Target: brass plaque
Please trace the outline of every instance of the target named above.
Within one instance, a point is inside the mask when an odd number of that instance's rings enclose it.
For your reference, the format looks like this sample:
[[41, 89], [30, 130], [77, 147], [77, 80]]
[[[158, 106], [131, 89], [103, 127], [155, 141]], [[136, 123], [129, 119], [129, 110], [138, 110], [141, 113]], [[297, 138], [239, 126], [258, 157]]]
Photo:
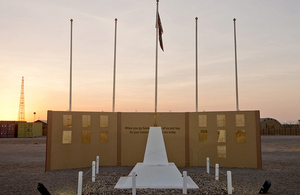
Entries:
[[108, 127], [108, 115], [100, 115], [100, 127]]
[[69, 127], [67, 128], [72, 127], [72, 115], [63, 115], [63, 127]]
[[245, 125], [245, 115], [243, 114], [236, 114], [236, 126], [239, 127], [244, 127]]
[[86, 130], [88, 131], [82, 131], [82, 143], [90, 143], [90, 131]]
[[226, 158], [226, 146], [217, 146], [217, 157], [220, 158]]
[[199, 141], [202, 142], [207, 142], [207, 130], [200, 130], [199, 133]]
[[222, 127], [226, 126], [225, 115], [217, 115], [217, 125], [218, 127]]
[[108, 143], [108, 131], [100, 131], [100, 143]]
[[62, 138], [62, 143], [65, 144], [71, 144], [72, 140], [72, 131], [63, 131]]
[[207, 115], [199, 115], [198, 120], [199, 127], [207, 127]]
[[236, 133], [236, 142], [239, 143], [245, 143], [246, 142], [245, 137], [245, 130], [237, 130]]
[[91, 115], [82, 115], [82, 127], [91, 127]]
[[218, 133], [217, 138], [217, 142], [226, 142], [226, 130], [217, 130], [217, 135]]

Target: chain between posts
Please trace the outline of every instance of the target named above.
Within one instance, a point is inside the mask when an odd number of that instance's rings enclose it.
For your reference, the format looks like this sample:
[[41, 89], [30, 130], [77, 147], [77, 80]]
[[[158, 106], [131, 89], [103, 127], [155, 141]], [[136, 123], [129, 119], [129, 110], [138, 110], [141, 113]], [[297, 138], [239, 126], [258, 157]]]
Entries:
[[[227, 176], [227, 174], [226, 174], [221, 171], [220, 170], [219, 168], [219, 172], [223, 174], [225, 176]], [[208, 164], [212, 167], [216, 167], [210, 163]]]
[[84, 175], [83, 173], [83, 177], [87, 174], [92, 170], [92, 166]]
[[[221, 176], [222, 178], [226, 177], [227, 180], [227, 174], [226, 174], [221, 171], [220, 172], [220, 168], [219, 171], [222, 175], [217, 176], [219, 177], [220, 184], [221, 183], [223, 186], [224, 187], [226, 188], [228, 186], [222, 182], [221, 182], [220, 178], [221, 180]], [[208, 164], [212, 167], [216, 167], [210, 163]], [[216, 177], [212, 175], [210, 176], [208, 177]]]

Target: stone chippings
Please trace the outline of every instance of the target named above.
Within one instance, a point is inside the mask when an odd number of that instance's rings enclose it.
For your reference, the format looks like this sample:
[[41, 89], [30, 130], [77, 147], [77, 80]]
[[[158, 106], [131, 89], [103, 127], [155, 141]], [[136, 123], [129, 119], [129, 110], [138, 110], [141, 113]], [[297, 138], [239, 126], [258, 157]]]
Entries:
[[[89, 180], [83, 188], [83, 195], [112, 194], [132, 194], [132, 189], [114, 189], [114, 187], [118, 181], [121, 176], [125, 176], [129, 174], [131, 168], [126, 168], [123, 170], [119, 168], [117, 171], [113, 171], [114, 167], [105, 167], [103, 172], [100, 169], [100, 173], [96, 176], [96, 182], [90, 182]], [[218, 194], [222, 195], [223, 194], [227, 194], [226, 185], [226, 176], [221, 176], [219, 181], [216, 181], [213, 175], [208, 174], [204, 173], [191, 173], [187, 175], [189, 175], [199, 187], [199, 189], [188, 189], [188, 194], [205, 194], [209, 195]], [[182, 194], [182, 189], [137, 189], [137, 194]], [[106, 171], [105, 169], [110, 169], [110, 171]]]
[[[113, 188], [120, 177], [128, 175], [133, 167], [100, 167], [100, 172], [95, 183], [91, 184], [91, 167], [74, 169], [58, 170], [44, 172], [45, 166], [46, 136], [38, 138], [10, 138], [0, 139], [0, 194], [7, 195], [41, 195], [37, 190], [37, 183], [43, 183], [52, 195], [72, 195], [77, 194], [78, 182], [78, 172], [82, 170], [85, 175], [83, 181], [83, 186], [86, 194], [131, 194], [131, 189], [125, 190], [118, 190]], [[219, 167], [224, 174], [227, 170], [232, 172], [232, 184], [234, 188], [233, 194], [244, 195], [257, 195], [260, 188], [266, 179], [270, 179], [272, 185], [268, 192], [271, 195], [293, 195], [300, 194], [300, 173], [299, 169], [300, 155], [300, 136], [262, 136], [262, 149], [262, 169]], [[188, 194], [214, 194], [208, 190], [215, 190], [217, 194], [224, 194], [224, 192], [218, 190], [217, 183], [214, 179], [208, 180], [202, 179], [201, 175], [205, 175], [206, 167], [178, 167], [180, 172], [186, 171], [199, 186], [200, 190], [188, 190]], [[141, 190], [137, 189], [137, 194], [182, 194], [182, 190]], [[220, 181], [226, 186], [226, 178], [220, 172]], [[211, 175], [214, 175], [214, 169], [210, 168]]]

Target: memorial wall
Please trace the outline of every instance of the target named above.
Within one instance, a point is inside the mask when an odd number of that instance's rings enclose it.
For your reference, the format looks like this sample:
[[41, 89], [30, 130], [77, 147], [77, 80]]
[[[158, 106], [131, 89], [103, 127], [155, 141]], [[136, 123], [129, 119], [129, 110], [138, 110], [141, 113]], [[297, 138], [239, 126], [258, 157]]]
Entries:
[[90, 167], [92, 162], [98, 155], [100, 159], [100, 166], [133, 166], [138, 162], [142, 162], [144, 155], [149, 128], [155, 124], [155, 117], [157, 125], [162, 128], [165, 144], [169, 162], [173, 162], [178, 166], [205, 166], [206, 160], [209, 156], [211, 164], [219, 163], [220, 167], [238, 167], [261, 168], [260, 123], [259, 111], [230, 111], [210, 112], [160, 113], [156, 114], [152, 113], [144, 113], [136, 112], [132, 113], [110, 112], [78, 112], [56, 111], [48, 111], [48, 124], [46, 158], [46, 171], [64, 169]]

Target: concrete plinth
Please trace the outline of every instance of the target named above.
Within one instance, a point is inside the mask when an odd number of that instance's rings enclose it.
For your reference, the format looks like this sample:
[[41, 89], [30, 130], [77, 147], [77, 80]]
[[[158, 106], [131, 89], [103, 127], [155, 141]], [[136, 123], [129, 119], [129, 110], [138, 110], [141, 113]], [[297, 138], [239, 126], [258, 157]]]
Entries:
[[[174, 163], [169, 163], [168, 160], [162, 133], [161, 127], [150, 127], [143, 163], [137, 163], [131, 172], [128, 177], [121, 177], [115, 187], [120, 189], [131, 188], [132, 186], [132, 180], [131, 173], [134, 172], [137, 174], [136, 181], [136, 188], [160, 188], [167, 189], [169, 188], [174, 189], [183, 187], [183, 179], [182, 175]], [[194, 188], [192, 189], [199, 188], [192, 179], [188, 176], [187, 183], [187, 188]]]

